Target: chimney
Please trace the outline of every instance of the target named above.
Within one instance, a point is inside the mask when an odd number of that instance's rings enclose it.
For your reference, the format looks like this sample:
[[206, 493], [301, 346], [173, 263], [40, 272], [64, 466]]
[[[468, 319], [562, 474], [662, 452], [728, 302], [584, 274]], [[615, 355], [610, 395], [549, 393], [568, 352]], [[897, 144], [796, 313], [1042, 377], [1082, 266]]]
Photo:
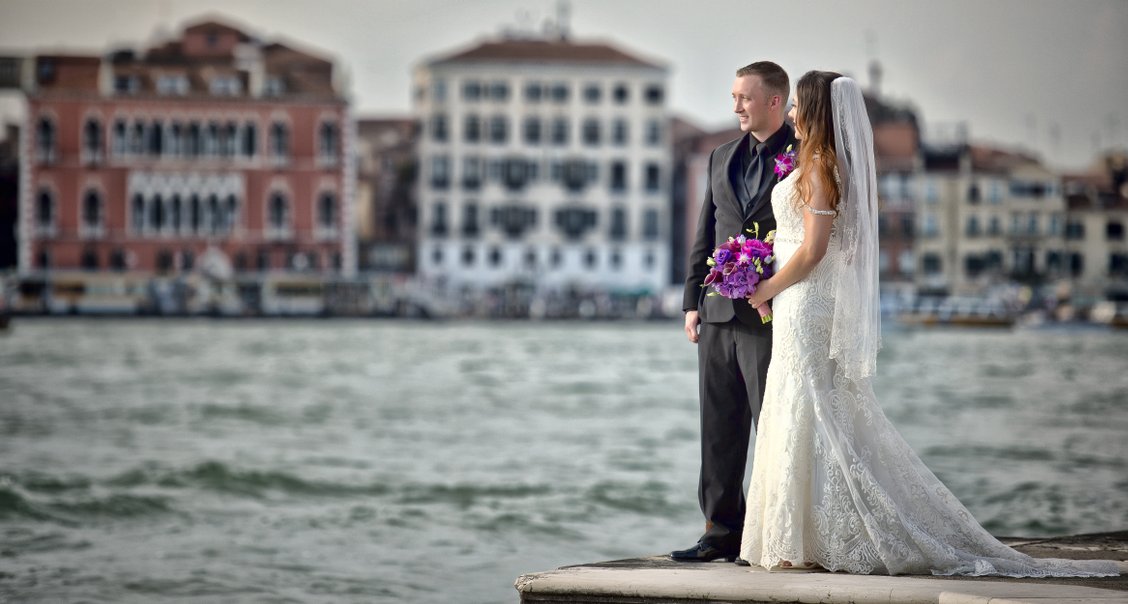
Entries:
[[870, 82], [870, 94], [876, 99], [880, 98], [881, 94], [881, 90], [882, 68], [879, 62], [875, 59], [869, 63], [868, 73]]

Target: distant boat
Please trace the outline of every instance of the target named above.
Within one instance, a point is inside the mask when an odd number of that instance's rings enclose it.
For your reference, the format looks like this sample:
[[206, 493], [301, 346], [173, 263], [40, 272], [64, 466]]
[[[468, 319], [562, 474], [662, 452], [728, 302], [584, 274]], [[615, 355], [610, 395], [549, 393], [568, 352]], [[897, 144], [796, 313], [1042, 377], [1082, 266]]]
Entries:
[[908, 325], [935, 326], [956, 326], [998, 328], [1006, 328], [1013, 327], [1017, 320], [1017, 313], [1009, 309], [1002, 302], [977, 298], [953, 297], [942, 299], [922, 299], [915, 305], [897, 315], [898, 322]]

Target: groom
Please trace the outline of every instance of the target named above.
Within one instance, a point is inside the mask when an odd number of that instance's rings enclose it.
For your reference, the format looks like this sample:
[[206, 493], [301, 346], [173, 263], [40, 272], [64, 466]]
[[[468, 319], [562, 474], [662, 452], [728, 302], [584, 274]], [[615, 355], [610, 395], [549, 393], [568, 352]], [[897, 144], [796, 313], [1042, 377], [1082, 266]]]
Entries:
[[777, 180], [773, 160], [791, 145], [797, 146], [792, 127], [785, 123], [785, 110], [789, 93], [789, 80], [785, 71], [774, 62], [760, 61], [737, 70], [732, 94], [743, 137], [718, 146], [710, 156], [707, 187], [690, 256], [683, 303], [688, 341], [698, 344], [702, 450], [699, 499], [706, 520], [705, 532], [694, 547], [670, 553], [675, 561], [706, 562], [722, 558], [733, 560], [738, 556], [745, 512], [744, 476], [751, 430], [758, 420], [771, 351], [771, 324], [762, 324], [759, 314], [745, 301], [707, 295], [702, 285], [709, 270], [706, 261], [718, 244], [745, 232], [758, 222], [761, 237], [776, 226], [770, 199]]

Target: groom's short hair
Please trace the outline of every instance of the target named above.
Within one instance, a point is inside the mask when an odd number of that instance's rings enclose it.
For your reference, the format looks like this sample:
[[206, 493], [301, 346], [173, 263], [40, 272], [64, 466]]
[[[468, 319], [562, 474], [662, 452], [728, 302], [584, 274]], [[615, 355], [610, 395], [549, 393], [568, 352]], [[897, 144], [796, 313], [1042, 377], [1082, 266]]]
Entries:
[[777, 94], [784, 98], [785, 102], [790, 92], [788, 74], [777, 64], [770, 61], [758, 61], [750, 64], [737, 70], [736, 75], [738, 77], [753, 75], [759, 76], [765, 89], [771, 94]]

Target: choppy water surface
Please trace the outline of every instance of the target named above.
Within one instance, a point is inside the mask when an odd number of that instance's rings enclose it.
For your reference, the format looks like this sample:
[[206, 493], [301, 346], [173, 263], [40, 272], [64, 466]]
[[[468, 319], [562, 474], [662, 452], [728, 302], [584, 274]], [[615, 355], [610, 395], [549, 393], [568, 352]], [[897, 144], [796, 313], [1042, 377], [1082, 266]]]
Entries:
[[[0, 341], [0, 601], [150, 602], [173, 598], [215, 602], [516, 602], [512, 582], [518, 574], [570, 564], [664, 552], [694, 542], [702, 525], [696, 503], [698, 448], [695, 351], [676, 324], [131, 321], [39, 320], [18, 322]], [[918, 331], [887, 334], [876, 388], [887, 412], [928, 463], [990, 530], [1001, 535], [1052, 535], [1128, 528], [1128, 334], [1097, 331]]]

